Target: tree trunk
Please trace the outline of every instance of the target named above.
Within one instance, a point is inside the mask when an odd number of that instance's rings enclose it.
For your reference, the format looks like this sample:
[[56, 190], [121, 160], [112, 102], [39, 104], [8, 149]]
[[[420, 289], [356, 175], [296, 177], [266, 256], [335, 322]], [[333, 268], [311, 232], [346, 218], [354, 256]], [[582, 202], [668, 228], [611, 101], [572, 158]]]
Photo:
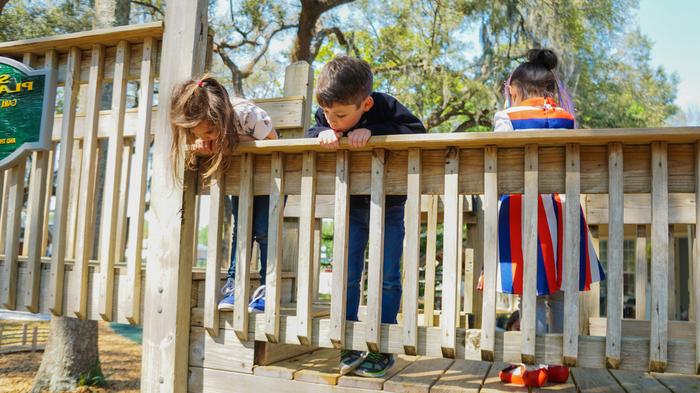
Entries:
[[84, 377], [90, 373], [94, 374], [101, 374], [99, 362], [97, 325], [97, 321], [84, 321], [67, 317], [53, 317], [50, 324], [50, 333], [39, 370], [36, 376], [32, 392], [40, 392], [46, 389], [52, 392], [67, 391], [75, 390], [81, 377]]
[[6, 5], [9, 1], [10, 0], [0, 0], [0, 15], [2, 15], [3, 10]]
[[311, 48], [312, 40], [315, 34], [316, 24], [322, 12], [317, 5], [310, 5], [315, 3], [313, 2], [302, 2], [303, 5], [299, 17], [299, 24], [292, 54], [292, 62], [302, 61], [312, 62], [311, 55]]
[[130, 8], [131, 0], [95, 0], [95, 15], [93, 25], [93, 29], [98, 29], [107, 28], [129, 24]]

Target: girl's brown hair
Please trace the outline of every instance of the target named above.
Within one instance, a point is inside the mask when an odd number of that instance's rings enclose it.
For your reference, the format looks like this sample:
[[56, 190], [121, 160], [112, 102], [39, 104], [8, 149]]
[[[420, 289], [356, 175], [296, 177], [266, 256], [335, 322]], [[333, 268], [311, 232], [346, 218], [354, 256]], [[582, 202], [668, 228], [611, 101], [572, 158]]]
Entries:
[[[171, 149], [174, 168], [182, 157], [181, 146], [183, 142], [191, 145], [195, 139], [192, 129], [203, 121], [212, 121], [217, 137], [212, 142], [212, 149], [213, 153], [207, 161], [207, 170], [203, 175], [205, 179], [211, 177], [216, 171], [225, 169], [226, 165], [225, 154], [231, 152], [238, 142], [238, 134], [236, 130], [235, 114], [227, 90], [215, 79], [205, 74], [201, 79], [184, 81], [175, 86], [171, 95], [170, 116], [170, 121], [173, 134], [173, 143]], [[185, 164], [187, 169], [193, 169], [196, 165], [196, 158], [194, 154], [185, 154]]]

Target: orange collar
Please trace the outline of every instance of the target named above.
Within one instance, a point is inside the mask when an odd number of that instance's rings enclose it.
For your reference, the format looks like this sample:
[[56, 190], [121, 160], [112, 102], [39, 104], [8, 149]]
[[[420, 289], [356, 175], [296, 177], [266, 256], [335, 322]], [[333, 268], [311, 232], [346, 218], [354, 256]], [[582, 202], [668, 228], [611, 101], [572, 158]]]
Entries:
[[532, 97], [522, 101], [518, 106], [527, 106], [544, 107], [548, 105], [553, 107], [557, 106], [556, 102], [550, 97]]

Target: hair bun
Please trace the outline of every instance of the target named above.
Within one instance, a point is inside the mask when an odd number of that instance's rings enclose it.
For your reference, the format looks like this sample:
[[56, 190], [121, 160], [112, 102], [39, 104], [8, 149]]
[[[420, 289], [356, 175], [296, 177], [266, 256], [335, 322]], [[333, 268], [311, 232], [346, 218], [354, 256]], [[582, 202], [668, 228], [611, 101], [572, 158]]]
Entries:
[[547, 68], [549, 70], [553, 70], [557, 67], [558, 61], [558, 57], [552, 50], [548, 49], [530, 49], [527, 53], [527, 58], [530, 63]]

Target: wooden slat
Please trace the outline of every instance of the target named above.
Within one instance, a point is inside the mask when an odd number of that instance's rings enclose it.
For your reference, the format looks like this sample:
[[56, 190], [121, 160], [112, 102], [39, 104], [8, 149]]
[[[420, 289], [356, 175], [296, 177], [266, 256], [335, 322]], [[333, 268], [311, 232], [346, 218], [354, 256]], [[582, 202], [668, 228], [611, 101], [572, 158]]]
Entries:
[[299, 246], [297, 296], [297, 338], [302, 345], [309, 345], [312, 339], [311, 312], [313, 300], [312, 296], [313, 280], [313, 266], [315, 215], [316, 175], [316, 154], [312, 152], [305, 152], [303, 156], [301, 187], [301, 197], [302, 203], [299, 221]]
[[442, 310], [440, 318], [440, 325], [442, 330], [441, 349], [444, 357], [454, 358], [456, 351], [456, 330], [458, 310], [457, 305], [458, 288], [459, 250], [461, 243], [459, 224], [459, 196], [458, 192], [459, 176], [459, 151], [455, 148], [451, 148], [446, 151], [445, 165], [444, 225], [443, 240]]
[[[116, 227], [119, 197], [119, 189], [122, 173], [124, 115], [126, 104], [126, 78], [128, 69], [130, 49], [127, 41], [120, 41], [117, 47], [112, 96], [112, 111], [115, 124], [115, 131], [109, 137], [109, 146], [107, 152], [107, 159], [100, 229], [100, 242], [101, 246], [99, 252], [100, 274], [100, 285], [103, 295], [99, 297], [99, 312], [102, 319], [108, 321], [112, 320], [114, 277], [114, 265], [116, 257]], [[128, 177], [128, 172], [123, 175]]]
[[565, 303], [563, 355], [565, 365], [575, 366], [578, 353], [579, 315], [578, 305], [579, 299], [579, 272], [581, 247], [580, 242], [580, 160], [580, 146], [576, 144], [567, 144], [566, 149], [566, 205], [565, 212], [564, 266]]
[[500, 381], [499, 374], [500, 370], [501, 370], [508, 366], [508, 364], [500, 362], [494, 362], [491, 366], [484, 380], [482, 388], [478, 391], [481, 393], [490, 393], [513, 392], [520, 392], [524, 389], [521, 387], [509, 384], [505, 384]]
[[[31, 199], [29, 192], [27, 196], [26, 213], [26, 219], [27, 224], [24, 229], [21, 242], [22, 246], [19, 252], [19, 256], [27, 257], [29, 252], [29, 238], [31, 235], [31, 225], [28, 224], [34, 219], [31, 216], [31, 212], [36, 209], [33, 205], [35, 204], [35, 200]], [[37, 164], [39, 152], [35, 151], [31, 153], [31, 159], [28, 155], [25, 162], [29, 167], [28, 175], [29, 179], [28, 190], [37, 189], [36, 181], [42, 181], [36, 176], [31, 175], [37, 171]]]
[[491, 363], [479, 361], [457, 359], [445, 372], [429, 391], [432, 393], [453, 393], [472, 392], [479, 391], [485, 378], [491, 368]]
[[[41, 257], [43, 253], [42, 242], [44, 222], [48, 222], [46, 193], [47, 182], [51, 177], [49, 161], [53, 157], [50, 151], [39, 151], [34, 153], [30, 186], [29, 191], [27, 212], [28, 216], [25, 232], [29, 232], [29, 236], [26, 236], [27, 240], [24, 244], [24, 249], [28, 251], [28, 260], [27, 281], [24, 306], [31, 312], [39, 312], [39, 306]], [[52, 50], [46, 53], [44, 67], [49, 70], [45, 84], [45, 88], [50, 97], [54, 97], [56, 93], [58, 58], [56, 51]], [[46, 124], [52, 124], [55, 110], [55, 104], [54, 100], [49, 100], [47, 105], [44, 109], [46, 118]]]
[[604, 369], [582, 368], [572, 368], [570, 372], [571, 372], [578, 388], [581, 393], [625, 393], [625, 391], [610, 374], [608, 370]]
[[133, 144], [133, 140], [125, 138], [122, 153], [122, 162], [121, 177], [119, 187], [119, 197], [115, 232], [115, 253], [114, 257], [117, 262], [125, 261], [126, 251], [127, 231], [128, 227], [127, 214], [128, 207], [131, 167]]
[[68, 220], [68, 202], [70, 197], [71, 165], [66, 165], [67, 162], [71, 162], [73, 158], [73, 137], [77, 99], [79, 87], [78, 77], [81, 52], [78, 48], [71, 48], [68, 56], [67, 73], [64, 95], [63, 120], [57, 183], [56, 188], [56, 206], [54, 219], [55, 224], [52, 241], [53, 247], [49, 296], [49, 309], [53, 315], [60, 316], [64, 314], [63, 305], [64, 265], [67, 239], [66, 232]]
[[700, 375], [700, 228], [698, 225], [700, 222], [700, 140], [696, 145], [696, 156], [695, 160], [696, 180], [696, 221], [694, 237], [694, 249], [692, 254], [692, 277], [693, 283], [692, 288], [694, 312], [696, 324], [695, 328], [696, 342], [696, 358], [695, 365], [696, 373]]
[[415, 355], [417, 346], [418, 307], [419, 279], [421, 220], [421, 189], [422, 173], [420, 148], [409, 149], [408, 164], [408, 171], [407, 200], [405, 208], [405, 247], [403, 255], [403, 265], [404, 281], [402, 310], [403, 314], [403, 334], [404, 350], [406, 354]]
[[498, 220], [497, 160], [498, 147], [490, 146], [485, 148], [484, 159], [484, 220], [483, 251], [484, 281], [481, 332], [481, 351], [482, 359], [491, 361], [494, 359], [495, 339], [496, 279], [497, 270]]
[[621, 324], [623, 304], [623, 276], [623, 239], [624, 235], [623, 220], [624, 205], [623, 174], [623, 167], [624, 163], [622, 144], [618, 143], [609, 143], [608, 148], [609, 164], [609, 215], [608, 238], [607, 295], [606, 299], [608, 324], [606, 338], [606, 365], [610, 368], [619, 368], [620, 364], [621, 336]]
[[132, 192], [130, 197], [134, 212], [129, 223], [129, 243], [126, 257], [127, 265], [128, 287], [127, 318], [131, 324], [139, 324], [141, 319], [140, 310], [142, 250], [143, 245], [145, 200], [148, 162], [148, 155], [151, 139], [149, 131], [151, 127], [152, 107], [157, 49], [155, 38], [144, 39], [141, 69], [138, 116], [138, 124], [135, 142], [133, 177], [130, 178], [131, 184], [129, 188]]
[[[81, 179], [83, 147], [82, 141], [73, 141], [72, 156], [70, 171], [70, 193], [67, 198], [69, 198], [66, 215], [68, 216], [66, 242], [66, 258], [74, 259], [76, 251], [76, 237], [77, 227], [79, 190]], [[73, 128], [78, 129], [77, 126]]]
[[535, 351], [536, 317], [537, 256], [537, 246], [538, 204], [539, 199], [538, 186], [538, 146], [534, 144], [528, 144], [525, 148], [525, 192], [523, 198], [523, 288], [521, 312], [522, 354], [522, 362], [530, 364], [534, 363]]
[[613, 376], [624, 389], [628, 393], [669, 393], [670, 391], [656, 379], [648, 373], [644, 373], [624, 370], [609, 370]]
[[266, 326], [265, 330], [268, 341], [274, 343], [278, 341], [279, 332], [280, 308], [282, 290], [283, 240], [284, 202], [284, 171], [283, 166], [284, 158], [283, 153], [273, 153], [271, 169], [270, 199], [269, 212], [267, 267], [266, 267], [265, 312]]
[[344, 347], [347, 291], [348, 249], [349, 227], [349, 150], [338, 150], [337, 155], [335, 185], [335, 205], [333, 243], [333, 261], [331, 293], [331, 308], [330, 312], [331, 326], [329, 339], [335, 348], [340, 348]]
[[102, 80], [104, 56], [104, 49], [103, 45], [95, 44], [92, 49], [92, 54], [90, 74], [90, 80], [87, 92], [88, 101], [86, 108], [89, 120], [88, 124], [90, 129], [86, 131], [86, 137], [83, 143], [83, 155], [81, 173], [78, 208], [75, 263], [74, 268], [77, 272], [78, 282], [78, 293], [77, 304], [72, 305], [74, 314], [81, 319], [87, 319], [88, 289], [88, 266], [93, 238], [94, 227], [90, 223], [95, 203], [94, 189], [96, 180], [95, 171], [97, 164], [97, 138], [96, 133], [102, 86]]
[[426, 244], [425, 286], [424, 284], [424, 324], [427, 326], [433, 326], [435, 293], [436, 253], [437, 234], [438, 206], [439, 198], [435, 195], [428, 196], [430, 203], [427, 215]]
[[382, 292], [384, 253], [385, 207], [385, 176], [386, 170], [385, 153], [383, 149], [372, 150], [371, 194], [369, 226], [369, 253], [367, 288], [367, 306], [366, 325], [367, 329], [366, 336], [367, 346], [370, 351], [379, 352], [379, 346], [381, 339]]
[[223, 192], [225, 188], [223, 184], [224, 178], [222, 171], [218, 171], [215, 175], [210, 184], [209, 218], [208, 233], [207, 256], [205, 288], [204, 299], [204, 317], [203, 326], [211, 336], [217, 337], [219, 333], [219, 316], [218, 305], [222, 257], [222, 241], [223, 217], [225, 198]]
[[26, 168], [25, 161], [20, 159], [20, 162], [6, 171], [6, 175], [9, 179], [7, 192], [8, 196], [7, 203], [7, 220], [6, 222], [4, 244], [5, 255], [4, 268], [4, 281], [2, 284], [2, 292], [0, 295], [4, 308], [12, 310], [16, 309], [17, 291], [18, 267], [19, 241], [20, 223], [24, 192], [24, 176]]
[[335, 350], [329, 350], [328, 355], [321, 358], [308, 367], [299, 370], [294, 373], [294, 380], [317, 384], [330, 385], [336, 385], [337, 381], [340, 376], [339, 370], [340, 356], [339, 351]]
[[667, 156], [667, 146], [665, 142], [653, 142], [652, 147], [652, 158], [651, 162], [652, 170], [652, 232], [651, 236], [652, 248], [651, 275], [651, 299], [652, 305], [650, 347], [650, 371], [663, 371], [667, 366], [668, 300], [668, 201], [667, 186], [668, 179]]
[[635, 258], [635, 317], [639, 320], [647, 320], [646, 309], [647, 276], [648, 278], [647, 266], [648, 262], [647, 257], [647, 234], [646, 225], [638, 225], [636, 229]]
[[40, 248], [42, 256], [46, 255], [49, 237], [49, 209], [51, 206], [51, 199], [54, 194], [54, 163], [55, 165], [57, 143], [54, 142], [50, 151], [49, 151], [46, 186], [44, 208], [44, 220], [42, 226], [41, 246]]
[[250, 288], [249, 284], [250, 274], [250, 263], [252, 254], [252, 250], [253, 196], [253, 168], [254, 156], [251, 154], [244, 154], [241, 158], [241, 194], [239, 199], [237, 228], [236, 263], [234, 314], [234, 329], [241, 341], [248, 341], [248, 305]]
[[697, 376], [668, 374], [662, 374], [654, 373], [653, 376], [655, 378], [673, 393], [695, 393], [700, 392], [700, 378]]
[[254, 367], [253, 372], [255, 376], [277, 378], [287, 380], [292, 380], [296, 371], [309, 367], [321, 359], [327, 358], [330, 356], [334, 356], [338, 352], [330, 349], [317, 349], [315, 351], [297, 356], [278, 362], [268, 365]]
[[420, 358], [407, 367], [384, 384], [384, 391], [390, 392], [411, 393], [425, 393], [429, 392], [430, 388], [443, 374], [452, 364], [455, 360], [440, 358]]
[[[0, 211], [0, 228], [5, 228], [7, 220], [7, 207], [9, 195], [8, 191], [9, 189], [9, 178], [7, 169], [0, 172], [2, 183], [1, 182], [2, 189], [0, 193], [1, 202]], [[4, 243], [5, 235], [5, 231], [0, 229], [0, 247], [3, 247]], [[4, 254], [4, 249], [2, 251]]]

